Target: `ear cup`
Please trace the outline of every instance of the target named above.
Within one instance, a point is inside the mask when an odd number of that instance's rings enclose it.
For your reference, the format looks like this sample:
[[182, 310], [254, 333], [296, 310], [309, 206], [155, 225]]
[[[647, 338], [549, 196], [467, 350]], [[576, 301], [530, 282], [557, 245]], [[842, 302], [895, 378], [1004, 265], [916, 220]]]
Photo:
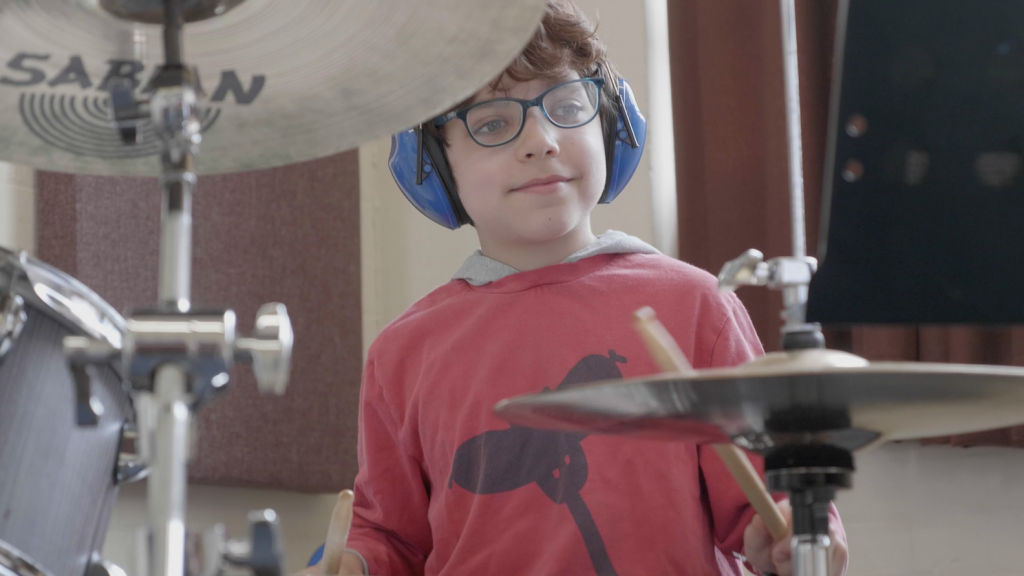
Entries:
[[447, 198], [454, 213], [456, 221], [459, 226], [472, 223], [461, 202], [455, 181], [445, 149], [446, 147], [443, 141], [424, 133], [422, 137], [422, 146], [425, 162], [432, 167], [433, 173], [441, 183], [447, 194]]
[[[644, 150], [647, 132], [647, 123], [637, 104], [635, 97], [628, 82], [622, 78], [618, 78], [619, 111], [616, 132], [611, 146], [606, 145], [606, 152], [611, 155], [608, 162], [609, 170], [606, 189], [599, 203], [610, 203], [620, 194], [632, 177], [638, 166]], [[637, 146], [633, 146], [630, 140], [628, 128], [632, 128]], [[624, 122], [623, 113], [629, 122], [629, 126]]]
[[[434, 222], [453, 230], [459, 228], [462, 224], [441, 176], [437, 173], [426, 149], [420, 150], [419, 137], [416, 129], [410, 129], [393, 135], [389, 161], [389, 167], [393, 177], [405, 197], [422, 213]], [[422, 155], [423, 169], [423, 178], [421, 183], [417, 183], [419, 171], [418, 155]]]

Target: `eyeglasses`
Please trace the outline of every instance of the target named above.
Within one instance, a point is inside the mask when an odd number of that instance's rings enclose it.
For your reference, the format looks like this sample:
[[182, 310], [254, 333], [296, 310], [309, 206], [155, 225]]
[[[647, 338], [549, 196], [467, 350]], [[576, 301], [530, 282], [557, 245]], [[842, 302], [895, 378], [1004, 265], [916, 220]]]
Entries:
[[499, 98], [480, 102], [435, 118], [432, 123], [437, 127], [457, 118], [462, 120], [471, 138], [478, 144], [485, 147], [497, 147], [512, 141], [521, 134], [528, 109], [537, 105], [551, 123], [560, 128], [575, 128], [587, 124], [596, 117], [600, 107], [601, 90], [604, 84], [604, 78], [585, 78], [565, 82], [555, 85], [532, 100], [524, 100], [513, 98]]

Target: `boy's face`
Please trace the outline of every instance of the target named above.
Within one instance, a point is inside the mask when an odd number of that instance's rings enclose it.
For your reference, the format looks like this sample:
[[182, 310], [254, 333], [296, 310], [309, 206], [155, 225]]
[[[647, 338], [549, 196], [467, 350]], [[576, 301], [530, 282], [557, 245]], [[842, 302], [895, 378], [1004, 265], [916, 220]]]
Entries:
[[[524, 245], [547, 242], [575, 232], [590, 234], [590, 213], [598, 202], [606, 181], [606, 168], [601, 116], [582, 126], [568, 129], [557, 127], [545, 118], [539, 107], [530, 107], [521, 132], [515, 140], [497, 147], [484, 147], [474, 142], [460, 120], [449, 121], [444, 128], [449, 144], [447, 153], [462, 203], [473, 221], [482, 242]], [[580, 77], [576, 72], [563, 78], [553, 79], [541, 78], [519, 84], [506, 78], [496, 92], [486, 88], [476, 94], [473, 103], [504, 96], [531, 100], [555, 84]], [[530, 184], [548, 178], [556, 181], [542, 184]]]

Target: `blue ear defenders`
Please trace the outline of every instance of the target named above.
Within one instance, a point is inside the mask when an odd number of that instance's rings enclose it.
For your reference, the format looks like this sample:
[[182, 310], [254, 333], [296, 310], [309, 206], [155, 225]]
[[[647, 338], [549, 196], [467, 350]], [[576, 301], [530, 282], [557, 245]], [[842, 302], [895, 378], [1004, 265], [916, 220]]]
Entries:
[[[438, 224], [453, 230], [471, 221], [461, 204], [442, 141], [424, 133], [419, 126], [393, 136], [389, 160], [391, 173], [405, 197], [423, 214]], [[605, 147], [607, 159], [607, 179], [600, 203], [609, 203], [619, 195], [634, 174], [641, 158], [646, 140], [647, 124], [637, 105], [633, 92], [626, 79], [618, 78], [617, 115], [618, 121], [614, 131], [605, 128]]]

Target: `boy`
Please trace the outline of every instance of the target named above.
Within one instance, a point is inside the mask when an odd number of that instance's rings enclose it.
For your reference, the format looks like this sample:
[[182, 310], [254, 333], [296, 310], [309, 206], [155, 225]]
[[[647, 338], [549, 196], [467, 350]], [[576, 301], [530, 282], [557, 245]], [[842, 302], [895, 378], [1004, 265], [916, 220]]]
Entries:
[[[424, 137], [441, 142], [457, 189], [454, 211], [478, 232], [481, 250], [469, 258], [449, 283], [431, 292], [388, 326], [371, 346], [362, 381], [358, 471], [352, 522], [340, 574], [411, 575], [708, 575], [739, 568], [721, 557], [744, 553], [754, 568], [765, 573], [790, 574], [788, 542], [773, 542], [711, 447], [580, 434], [563, 434], [507, 425], [491, 413], [500, 399], [601, 380], [646, 375], [659, 372], [630, 325], [630, 313], [650, 304], [696, 368], [734, 366], [763, 353], [744, 307], [733, 295], [720, 294], [713, 276], [662, 254], [637, 239], [615, 231], [594, 236], [589, 213], [608, 194], [609, 166], [605, 128], [618, 117], [617, 80], [591, 24], [569, 0], [551, 0], [540, 30], [521, 56], [492, 84], [424, 129]], [[837, 575], [845, 571], [847, 546], [835, 516], [833, 563]]]

